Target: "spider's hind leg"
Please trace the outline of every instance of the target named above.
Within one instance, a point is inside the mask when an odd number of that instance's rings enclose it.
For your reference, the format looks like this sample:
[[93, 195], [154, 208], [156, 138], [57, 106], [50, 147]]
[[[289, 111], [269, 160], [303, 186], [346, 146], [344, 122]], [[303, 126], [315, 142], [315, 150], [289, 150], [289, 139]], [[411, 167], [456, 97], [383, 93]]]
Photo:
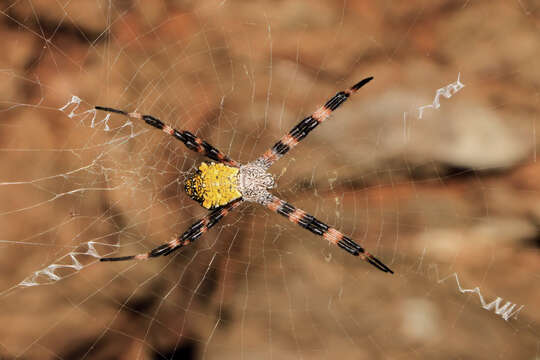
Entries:
[[100, 258], [100, 261], [115, 261], [138, 260], [145, 260], [152, 257], [165, 256], [182, 246], [182, 244], [176, 245], [179, 239], [174, 239], [167, 243], [161, 245], [151, 250], [150, 252], [127, 256], [119, 257], [112, 257]]
[[132, 118], [144, 120], [149, 125], [158, 129], [172, 136], [183, 143], [190, 150], [203, 154], [213, 160], [235, 167], [239, 167], [241, 165], [236, 161], [231, 159], [215, 147], [188, 131], [184, 130], [177, 130], [164, 123], [159, 119], [150, 115], [144, 115], [137, 112], [129, 112], [113, 108], [100, 106], [95, 106], [95, 110], [105, 111], [120, 114]]
[[101, 258], [100, 261], [113, 261], [136, 260], [145, 260], [154, 257], [165, 256], [182, 247], [191, 243], [201, 236], [217, 223], [231, 211], [242, 203], [242, 198], [235, 200], [224, 206], [217, 208], [206, 216], [195, 223], [180, 236], [168, 242], [157, 247], [146, 253], [142, 253], [137, 255], [133, 255], [120, 257], [111, 257]]

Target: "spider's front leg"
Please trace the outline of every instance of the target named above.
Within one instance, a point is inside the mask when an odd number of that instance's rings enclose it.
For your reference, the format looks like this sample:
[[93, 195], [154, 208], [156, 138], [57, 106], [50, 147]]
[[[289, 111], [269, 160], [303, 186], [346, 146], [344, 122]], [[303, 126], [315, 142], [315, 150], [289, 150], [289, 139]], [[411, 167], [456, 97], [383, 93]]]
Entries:
[[351, 239], [335, 229], [325, 224], [313, 216], [274, 196], [272, 196], [265, 205], [271, 210], [283, 216], [287, 217], [290, 221], [299, 225], [315, 234], [323, 237], [331, 243], [336, 245], [355, 256], [359, 256], [364, 260], [382, 271], [393, 274], [393, 271], [383, 263]]
[[328, 100], [325, 104], [312, 114], [301, 121], [297, 125], [291, 129], [289, 133], [284, 136], [271, 148], [266, 151], [258, 160], [259, 162], [264, 164], [267, 169], [303, 139], [316, 127], [330, 116], [332, 112], [338, 108], [342, 104], [353, 94], [359, 90], [363, 86], [373, 79], [373, 77], [369, 77], [362, 80], [348, 89], [337, 93], [335, 96]]
[[137, 260], [143, 260], [154, 257], [165, 256], [178, 249], [193, 242], [217, 223], [231, 211], [242, 203], [242, 198], [235, 200], [224, 206], [218, 208], [194, 224], [180, 236], [164, 244], [157, 247], [146, 253], [120, 257], [111, 257], [101, 258], [100, 261], [112, 261]]
[[112, 108], [99, 106], [95, 106], [95, 110], [105, 111], [120, 114], [132, 118], [145, 120], [144, 121], [149, 125], [161, 130], [166, 133], [172, 136], [183, 143], [189, 149], [196, 152], [201, 153], [211, 159], [233, 167], [238, 167], [241, 165], [236, 161], [231, 159], [216, 148], [211, 145], [190, 132], [185, 130], [178, 131], [170, 126], [165, 124], [160, 120], [150, 115], [144, 115], [137, 112], [128, 112]]

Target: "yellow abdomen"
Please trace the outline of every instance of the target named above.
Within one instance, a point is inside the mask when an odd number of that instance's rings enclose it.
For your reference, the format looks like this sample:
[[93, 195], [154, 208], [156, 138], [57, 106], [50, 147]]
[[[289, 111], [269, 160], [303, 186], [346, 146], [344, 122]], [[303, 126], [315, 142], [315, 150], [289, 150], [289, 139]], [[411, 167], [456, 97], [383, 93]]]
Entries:
[[185, 186], [186, 193], [193, 199], [199, 202], [205, 208], [210, 209], [225, 205], [243, 195], [237, 189], [239, 168], [232, 167], [219, 163], [212, 163], [208, 164], [203, 162], [196, 173], [186, 181]]

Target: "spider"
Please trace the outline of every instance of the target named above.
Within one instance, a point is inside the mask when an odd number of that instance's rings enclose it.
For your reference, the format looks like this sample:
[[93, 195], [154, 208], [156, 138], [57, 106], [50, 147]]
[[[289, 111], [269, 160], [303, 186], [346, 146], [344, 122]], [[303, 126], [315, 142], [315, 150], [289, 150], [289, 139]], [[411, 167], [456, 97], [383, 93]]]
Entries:
[[392, 270], [350, 238], [312, 216], [275, 196], [268, 191], [275, 187], [274, 177], [266, 170], [302, 140], [353, 94], [374, 78], [369, 76], [346, 90], [339, 92], [312, 114], [301, 121], [261, 156], [254, 161], [242, 164], [230, 158], [205, 141], [188, 131], [175, 129], [152, 116], [95, 105], [96, 110], [120, 114], [131, 118], [143, 120], [149, 125], [161, 130], [182, 142], [188, 149], [200, 153], [217, 162], [202, 162], [198, 169], [185, 181], [185, 190], [189, 197], [198, 202], [205, 208], [211, 211], [208, 215], [196, 222], [181, 235], [143, 254], [118, 257], [103, 257], [99, 261], [143, 260], [160, 256], [165, 256], [193, 242], [216, 224], [244, 201], [254, 202], [262, 205], [317, 235], [322, 237], [353, 255], [357, 256], [384, 272], [393, 273]]

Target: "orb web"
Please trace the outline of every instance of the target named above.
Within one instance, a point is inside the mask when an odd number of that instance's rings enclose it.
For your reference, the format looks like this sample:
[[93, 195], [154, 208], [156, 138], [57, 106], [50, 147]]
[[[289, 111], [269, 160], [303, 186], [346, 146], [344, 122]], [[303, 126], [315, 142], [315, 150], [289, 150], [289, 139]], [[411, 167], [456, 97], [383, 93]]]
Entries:
[[[245, 359], [348, 358], [534, 358], [540, 356], [538, 296], [538, 225], [540, 221], [537, 151], [540, 74], [535, 60], [540, 54], [536, 31], [539, 8], [531, 1], [474, 1], [402, 4], [345, 1], [335, 2], [123, 1], [51, 2], [32, 0], [2, 5], [0, 12], [4, 51], [0, 55], [0, 168], [0, 280], [1, 323], [0, 348], [1, 358], [241, 358]], [[243, 164], [251, 162], [330, 97], [369, 75], [375, 78], [270, 169], [277, 182], [273, 193], [345, 233], [391, 267], [396, 274], [387, 275], [257, 204], [244, 204], [195, 242], [168, 256], [140, 262], [99, 263], [99, 257], [143, 253], [182, 233], [207, 212], [184, 193], [184, 181], [207, 159], [185, 148], [183, 144], [136, 119], [94, 110], [97, 105], [150, 114], [178, 129], [187, 129]]]

